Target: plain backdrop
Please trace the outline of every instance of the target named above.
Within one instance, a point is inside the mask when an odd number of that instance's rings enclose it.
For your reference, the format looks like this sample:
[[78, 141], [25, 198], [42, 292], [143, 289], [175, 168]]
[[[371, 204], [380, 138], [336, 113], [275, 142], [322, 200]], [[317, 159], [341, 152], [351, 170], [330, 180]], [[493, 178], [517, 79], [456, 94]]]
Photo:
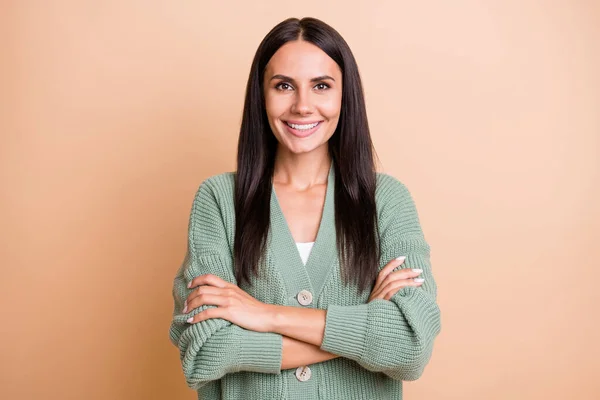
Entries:
[[431, 361], [419, 381], [405, 383], [405, 399], [515, 400], [528, 399], [600, 399], [599, 291], [600, 261], [600, 4], [596, 1], [499, 1], [264, 1], [252, 2], [164, 1], [15, 1], [0, 1], [0, 256], [0, 399], [63, 399], [196, 399], [195, 392], [186, 387], [177, 350], [169, 341], [172, 280], [185, 253], [188, 217], [195, 190], [206, 177], [235, 169], [236, 146], [247, 76], [257, 45], [272, 27], [287, 17], [316, 16], [338, 29], [353, 50], [363, 79], [371, 131], [380, 162], [378, 168], [404, 181], [416, 201], [439, 289], [442, 326]]

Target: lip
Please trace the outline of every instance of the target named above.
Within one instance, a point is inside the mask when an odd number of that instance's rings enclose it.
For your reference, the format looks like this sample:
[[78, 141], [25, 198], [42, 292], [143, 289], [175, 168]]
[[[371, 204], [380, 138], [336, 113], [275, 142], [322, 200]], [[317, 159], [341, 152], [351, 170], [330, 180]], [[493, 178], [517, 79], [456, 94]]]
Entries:
[[283, 122], [287, 122], [292, 124], [301, 125], [311, 124], [319, 122], [322, 122], [322, 120], [309, 121], [291, 120], [286, 120]]
[[[315, 121], [311, 122], [301, 121], [283, 121], [285, 128], [293, 135], [300, 138], [304, 138], [309, 136], [319, 129], [323, 121]], [[289, 126], [286, 122], [293, 124], [304, 125], [304, 124], [319, 123], [315, 127], [308, 130], [297, 130]]]

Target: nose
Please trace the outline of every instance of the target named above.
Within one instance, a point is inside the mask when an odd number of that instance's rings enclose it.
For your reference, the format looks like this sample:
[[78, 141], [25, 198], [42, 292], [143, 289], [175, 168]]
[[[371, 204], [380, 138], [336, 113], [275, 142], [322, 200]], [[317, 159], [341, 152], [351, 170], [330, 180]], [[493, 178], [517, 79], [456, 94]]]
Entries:
[[292, 107], [292, 112], [296, 114], [305, 115], [311, 114], [313, 111], [313, 106], [311, 103], [310, 92], [305, 90], [298, 90], [296, 93], [295, 101]]

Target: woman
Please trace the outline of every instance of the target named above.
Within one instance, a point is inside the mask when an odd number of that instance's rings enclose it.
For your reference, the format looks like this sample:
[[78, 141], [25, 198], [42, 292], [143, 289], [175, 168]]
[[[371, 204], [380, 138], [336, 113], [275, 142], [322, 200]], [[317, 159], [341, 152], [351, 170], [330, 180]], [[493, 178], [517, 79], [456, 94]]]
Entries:
[[354, 57], [345, 41], [333, 28], [314, 18], [292, 19], [281, 22], [268, 33], [259, 46], [250, 71], [238, 146], [237, 171], [214, 176], [201, 183], [194, 200], [189, 223], [188, 252], [174, 282], [175, 309], [169, 337], [179, 348], [186, 381], [202, 399], [402, 399], [402, 381], [418, 379], [430, 358], [434, 340], [440, 331], [440, 316], [428, 250], [413, 200], [406, 187], [392, 176], [376, 172], [361, 82]]

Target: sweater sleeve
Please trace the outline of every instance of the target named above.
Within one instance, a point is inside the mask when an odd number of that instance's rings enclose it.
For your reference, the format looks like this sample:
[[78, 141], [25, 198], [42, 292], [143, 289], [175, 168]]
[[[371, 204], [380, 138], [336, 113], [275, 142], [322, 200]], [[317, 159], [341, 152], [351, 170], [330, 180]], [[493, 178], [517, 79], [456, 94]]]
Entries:
[[381, 257], [380, 270], [390, 261], [399, 256], [407, 257], [400, 268], [421, 268], [424, 272], [419, 276], [426, 280], [420, 287], [404, 287], [388, 300], [378, 299], [365, 304], [350, 306], [331, 305], [327, 310], [324, 337], [321, 348], [326, 351], [357, 361], [363, 367], [374, 372], [382, 372], [396, 380], [415, 380], [419, 378], [431, 357], [435, 338], [441, 330], [440, 311], [436, 302], [437, 292], [430, 262], [430, 248], [424, 238], [413, 199], [405, 186], [393, 177], [386, 175], [382, 178], [381, 198], [387, 199], [380, 212]]
[[229, 372], [250, 371], [275, 374], [281, 374], [282, 344], [282, 335], [270, 332], [256, 332], [244, 329], [224, 319], [214, 318], [192, 324], [185, 322], [189, 318], [204, 310], [215, 306], [206, 305], [182, 314], [183, 304], [185, 300], [192, 291], [187, 285], [194, 277], [205, 274], [214, 274], [229, 282], [237, 284], [232, 268], [233, 264], [222, 217], [209, 181], [205, 181], [199, 188], [193, 203], [189, 223], [187, 252], [174, 280], [172, 292], [174, 303], [174, 310], [169, 334], [171, 342], [179, 348], [181, 361], [187, 385], [194, 389], [198, 389], [210, 381], [219, 379]]

